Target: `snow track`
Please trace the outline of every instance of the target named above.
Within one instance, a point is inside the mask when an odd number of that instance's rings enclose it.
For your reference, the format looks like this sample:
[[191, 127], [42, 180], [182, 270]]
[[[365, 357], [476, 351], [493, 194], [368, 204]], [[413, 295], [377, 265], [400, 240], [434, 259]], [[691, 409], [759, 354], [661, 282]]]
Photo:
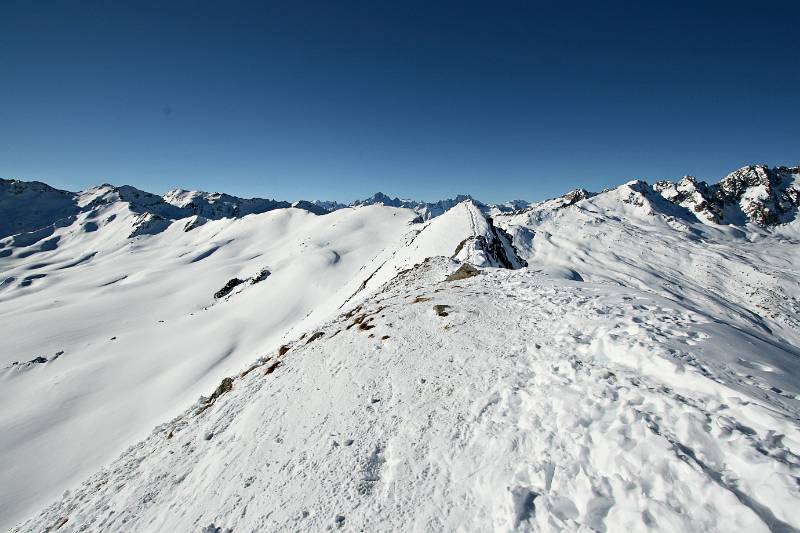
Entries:
[[[458, 282], [441, 281], [456, 265], [438, 258], [399, 276], [363, 304], [322, 327], [316, 335], [297, 340], [283, 356], [274, 355], [233, 380], [233, 387], [208, 406], [202, 402], [163, 426], [17, 531], [40, 531], [58, 524], [60, 531], [196, 531], [209, 525], [238, 532], [272, 530], [524, 530], [791, 531], [800, 527], [798, 391], [790, 386], [775, 393], [743, 380], [727, 362], [733, 355], [763, 365], [767, 349], [775, 375], [792, 371], [790, 355], [768, 345], [747, 344], [741, 332], [662, 298], [621, 287], [558, 280], [530, 271], [491, 270]], [[431, 306], [448, 306], [438, 314]]]

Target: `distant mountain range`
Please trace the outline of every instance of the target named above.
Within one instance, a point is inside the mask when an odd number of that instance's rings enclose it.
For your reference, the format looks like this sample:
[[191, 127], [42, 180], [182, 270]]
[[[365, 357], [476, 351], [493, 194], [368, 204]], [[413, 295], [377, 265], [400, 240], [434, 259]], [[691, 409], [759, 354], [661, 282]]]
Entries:
[[[39, 229], [46, 226], [64, 224], [80, 213], [113, 202], [127, 202], [133, 212], [140, 214], [139, 224], [131, 236], [158, 233], [176, 220], [191, 218], [185, 225], [187, 231], [204, 224], [208, 220], [238, 217], [291, 207], [321, 215], [344, 208], [377, 205], [412, 209], [423, 221], [436, 217], [462, 202], [470, 199], [486, 214], [491, 216], [523, 211], [552, 203], [568, 205], [595, 195], [580, 188], [559, 198], [537, 203], [515, 200], [500, 204], [485, 204], [468, 195], [432, 202], [395, 198], [379, 192], [368, 198], [345, 204], [334, 201], [284, 201], [261, 198], [242, 198], [223, 193], [174, 189], [161, 196], [126, 185], [116, 186], [105, 184], [76, 193], [53, 188], [45, 183], [0, 179], [0, 238]], [[685, 209], [702, 223], [743, 225], [749, 222], [764, 226], [779, 224], [794, 219], [800, 200], [799, 167], [752, 165], [736, 170], [712, 186], [688, 175], [676, 182], [659, 181], [651, 185], [637, 179], [632, 186], [646, 197], [657, 196]]]

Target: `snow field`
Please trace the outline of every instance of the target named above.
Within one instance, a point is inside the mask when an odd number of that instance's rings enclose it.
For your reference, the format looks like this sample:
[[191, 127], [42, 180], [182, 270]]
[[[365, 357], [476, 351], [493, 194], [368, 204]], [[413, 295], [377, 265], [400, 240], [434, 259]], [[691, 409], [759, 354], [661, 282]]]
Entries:
[[[373, 297], [318, 330], [321, 334], [297, 339], [283, 357], [275, 355], [233, 382], [233, 388], [204, 410], [202, 402], [165, 425], [20, 529], [31, 532], [61, 522], [61, 530], [194, 530], [211, 525], [241, 531], [343, 528], [347, 530], [631, 530], [789, 531], [800, 526], [796, 481], [798, 470], [797, 400], [781, 396], [781, 402], [758, 398], [759, 388], [745, 389], [728, 373], [707, 317], [639, 291], [589, 283], [567, 282], [530, 271], [486, 270], [482, 275], [455, 282], [440, 281], [457, 265], [440, 258], [401, 275]], [[693, 357], [713, 362], [710, 368], [686, 364]], [[740, 342], [741, 354], [752, 358], [747, 342]], [[447, 305], [445, 317], [433, 310], [434, 305]], [[730, 338], [742, 334], [723, 328]]]

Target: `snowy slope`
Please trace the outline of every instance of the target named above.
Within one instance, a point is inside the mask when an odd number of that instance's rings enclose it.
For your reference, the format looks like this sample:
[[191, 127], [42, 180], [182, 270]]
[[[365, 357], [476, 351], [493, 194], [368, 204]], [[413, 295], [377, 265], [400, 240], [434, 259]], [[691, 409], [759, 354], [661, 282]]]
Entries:
[[68, 220], [78, 212], [76, 193], [59, 190], [40, 182], [28, 182], [0, 179], [0, 234], [0, 238], [24, 232], [30, 232], [52, 224], [58, 221]]
[[[800, 369], [797, 356], [674, 302], [634, 290], [602, 284], [569, 282], [529, 270], [493, 270], [456, 282], [442, 281], [457, 265], [441, 258], [404, 273], [356, 308], [321, 326], [314, 335], [295, 339], [286, 354], [275, 353], [234, 377], [214, 400], [205, 399], [167, 423], [18, 530], [37, 531], [56, 526], [61, 531], [166, 531], [363, 530], [524, 530], [789, 531], [800, 526], [798, 388], [794, 379]], [[779, 394], [771, 394], [731, 364], [734, 355], [747, 358], [785, 382]]]
[[[0, 403], [10, 408], [0, 410], [0, 529], [36, 515], [19, 530], [200, 530], [258, 531], [266, 529], [559, 530], [800, 529], [797, 508], [800, 327], [800, 222], [796, 216], [800, 187], [796, 168], [741, 168], [714, 186], [686, 178], [675, 184], [634, 181], [596, 195], [580, 189], [546, 202], [489, 206], [468, 198], [429, 209], [377, 196], [354, 207], [297, 201], [294, 208], [221, 195], [175, 190], [163, 197], [128, 187], [103, 185], [75, 194], [20, 181], [0, 196], [10, 213], [21, 212], [8, 192], [54, 208], [25, 222], [26, 231], [0, 239]], [[467, 262], [484, 273], [451, 284], [442, 279]], [[34, 515], [68, 489], [60, 503]]]
[[[178, 223], [158, 234], [127, 239], [138, 218], [122, 203], [102, 207], [91, 221], [84, 214], [70, 227], [56, 229], [47, 246], [14, 247], [12, 256], [0, 259], [4, 281], [0, 289], [0, 335], [4, 339], [0, 357], [0, 404], [15, 408], [0, 410], [0, 522], [19, 518], [116, 455], [126, 445], [146, 434], [154, 424], [192, 402], [200, 393], [279, 343], [287, 330], [307, 328], [336, 310], [359, 287], [361, 268], [386, 247], [394, 246], [409, 230], [413, 212], [380, 207], [340, 211], [322, 218], [296, 209], [284, 209], [231, 221], [212, 221], [186, 234]], [[256, 285], [244, 284], [225, 299], [213, 297], [231, 278], [249, 279], [265, 268], [272, 274]], [[97, 224], [98, 230], [85, 231], [88, 223]]]
[[[142, 233], [142, 205], [152, 214], [175, 207], [156, 196], [122, 188], [97, 187], [81, 195], [80, 203], [92, 208], [80, 214], [70, 226], [52, 229], [47, 240], [21, 246], [13, 237], [3, 241], [12, 254], [0, 260], [4, 280], [0, 288], [0, 333], [6, 341], [0, 353], [0, 402], [18, 407], [0, 412], [0, 515], [5, 520], [17, 520], [117, 455], [124, 446], [144, 436], [157, 422], [182, 410], [201, 393], [279, 344], [284, 338], [299, 335], [408, 268], [432, 256], [453, 255], [461, 242], [494, 238], [487, 220], [472, 202], [464, 202], [445, 215], [423, 224], [413, 223], [415, 212], [380, 206], [345, 209], [320, 217], [299, 209], [281, 209], [231, 220], [211, 220], [187, 232], [183, 221], [169, 224], [152, 234]], [[479, 265], [496, 265], [497, 258], [479, 247], [463, 245], [461, 255]]]
[[798, 220], [769, 229], [753, 224], [738, 227], [703, 223], [683, 208], [665, 200], [645, 183], [636, 181], [594, 196], [583, 196], [577, 202], [551, 201], [517, 214], [496, 217], [495, 222], [509, 232], [522, 257], [538, 269], [559, 273], [568, 278], [621, 285], [652, 292], [705, 312], [713, 312], [715, 316], [770, 342], [800, 347], [800, 224]]

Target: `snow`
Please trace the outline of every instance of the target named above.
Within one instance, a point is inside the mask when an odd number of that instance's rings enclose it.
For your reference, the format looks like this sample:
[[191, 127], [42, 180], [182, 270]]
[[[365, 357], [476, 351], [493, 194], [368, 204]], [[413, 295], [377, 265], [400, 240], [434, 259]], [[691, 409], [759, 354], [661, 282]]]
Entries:
[[[179, 223], [156, 235], [127, 239], [136, 216], [120, 203], [101, 209], [93, 219], [100, 229], [89, 233], [83, 229], [88, 222], [85, 214], [70, 227], [56, 229], [57, 245], [50, 251], [37, 251], [40, 243], [14, 251], [14, 255], [0, 260], [4, 281], [0, 289], [0, 334], [4, 340], [0, 355], [0, 404], [15, 407], [0, 412], [0, 522], [18, 520], [117, 455], [127, 445], [146, 435], [156, 423], [179, 412], [228, 373], [238, 370], [278, 344], [289, 330], [303, 331], [334, 312], [362, 281], [362, 265], [410, 231], [411, 211], [380, 207], [343, 210], [321, 217], [296, 209], [284, 209], [234, 220], [210, 221], [186, 234]], [[233, 277], [248, 278], [267, 266], [272, 274], [268, 279], [219, 302], [212, 296]], [[33, 364], [24, 372], [12, 362], [26, 362], [40, 356], [48, 358], [60, 351], [64, 355], [44, 364]]]
[[77, 213], [75, 194], [53, 188], [46, 184], [39, 182], [25, 182], [0, 179], [0, 229], [0, 239], [23, 232], [35, 231], [58, 220], [68, 219]]
[[495, 217], [495, 223], [512, 234], [515, 246], [533, 269], [576, 273], [583, 280], [620, 285], [651, 292], [714, 315], [718, 319], [745, 329], [756, 337], [795, 347], [800, 345], [800, 272], [797, 267], [800, 262], [800, 225], [797, 221], [766, 231], [754, 225], [739, 228], [704, 224], [682, 212], [680, 207], [641, 190], [634, 182], [565, 207], [546, 206], [519, 214]]
[[[0, 411], [0, 527], [21, 531], [264, 530], [374, 530], [791, 531], [800, 528], [800, 424], [800, 223], [792, 213], [798, 171], [780, 173], [781, 225], [759, 225], [742, 217], [743, 205], [727, 203], [721, 221], [740, 217], [740, 225], [723, 225], [695, 210], [706, 189], [687, 178], [675, 186], [634, 181], [596, 195], [580, 190], [546, 202], [487, 206], [471, 199], [427, 204], [423, 218], [418, 206], [361, 205], [317, 216], [317, 203], [303, 209], [251, 204], [271, 211], [242, 215], [246, 201], [225, 195], [173, 190], [163, 198], [129, 187], [100, 186], [74, 195], [39, 184], [15, 185], [30, 202], [61, 200], [26, 232], [0, 239], [0, 402], [9, 408]], [[763, 196], [743, 168], [724, 184], [756, 209], [778, 196]], [[444, 279], [467, 262], [482, 273], [453, 282]], [[54, 224], [51, 214], [66, 206], [70, 214]]]
[[[799, 439], [796, 397], [777, 403], [728, 379], [728, 341], [735, 341], [740, 350], [747, 346], [745, 333], [666, 299], [622, 287], [558, 280], [531, 270], [486, 270], [481, 275], [456, 282], [441, 281], [456, 264], [440, 258], [401, 275], [355, 309], [321, 326], [315, 340], [297, 338], [283, 358], [274, 353], [258, 367], [234, 379], [232, 389], [203, 410], [201, 401], [156, 431], [18, 530], [35, 532], [60, 523], [62, 530], [197, 530], [209, 526], [236, 531], [345, 529], [350, 530], [632, 530], [787, 531], [800, 526], [796, 482]], [[753, 347], [752, 358], [767, 348], [782, 365], [772, 372], [798, 372], [796, 357], [764, 344]], [[431, 311], [434, 305], [447, 305], [445, 317]]]

